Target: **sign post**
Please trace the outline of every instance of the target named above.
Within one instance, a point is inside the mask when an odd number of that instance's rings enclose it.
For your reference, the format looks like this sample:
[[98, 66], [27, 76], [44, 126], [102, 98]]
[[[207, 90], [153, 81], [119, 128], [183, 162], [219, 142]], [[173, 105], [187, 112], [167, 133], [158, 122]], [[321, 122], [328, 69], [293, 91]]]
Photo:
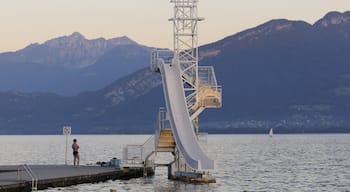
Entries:
[[69, 164], [67, 162], [68, 143], [68, 138], [70, 134], [71, 136], [71, 127], [69, 126], [64, 126], [63, 129], [63, 135], [67, 136], [66, 137], [66, 142], [65, 157], [65, 165]]

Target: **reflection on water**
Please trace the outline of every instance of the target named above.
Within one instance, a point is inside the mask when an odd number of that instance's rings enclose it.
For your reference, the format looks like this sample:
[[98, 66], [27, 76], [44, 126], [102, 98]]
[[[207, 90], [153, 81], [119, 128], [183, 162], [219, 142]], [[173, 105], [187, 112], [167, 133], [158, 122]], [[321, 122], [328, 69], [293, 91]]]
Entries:
[[[275, 135], [272, 139], [267, 135], [209, 135], [205, 149], [211, 158], [216, 160], [217, 168], [211, 173], [218, 179], [216, 184], [195, 185], [167, 180], [167, 168], [157, 168], [155, 177], [150, 178], [142, 178], [123, 181], [111, 181], [95, 184], [85, 184], [63, 188], [49, 189], [45, 192], [67, 191], [88, 192], [96, 191], [109, 192], [111, 188], [119, 191], [350, 191], [350, 135]], [[25, 163], [34, 164], [64, 164], [65, 142], [64, 136], [0, 136], [0, 165]], [[98, 161], [106, 161], [114, 157], [122, 157], [122, 147], [127, 144], [140, 144], [150, 136], [146, 135], [110, 135], [106, 136], [96, 135], [77, 135], [78, 142], [81, 148], [81, 164], [93, 164]], [[171, 155], [157, 155], [157, 161], [164, 162], [171, 161]], [[71, 152], [69, 148], [69, 163], [72, 162]]]

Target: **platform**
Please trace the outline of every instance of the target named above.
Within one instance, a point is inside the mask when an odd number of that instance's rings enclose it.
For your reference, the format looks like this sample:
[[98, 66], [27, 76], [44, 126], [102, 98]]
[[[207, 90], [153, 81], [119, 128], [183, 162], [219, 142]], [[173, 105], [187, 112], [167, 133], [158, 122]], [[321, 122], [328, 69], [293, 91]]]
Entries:
[[[89, 166], [83, 166], [77, 167], [62, 165], [29, 165], [35, 175], [38, 179], [38, 190], [46, 189], [53, 187], [63, 187], [85, 183], [95, 183], [110, 180], [114, 180], [121, 179], [121, 180], [133, 178], [143, 177], [143, 168], [136, 168], [122, 169], [111, 167]], [[0, 166], [0, 192], [27, 192], [31, 191], [32, 181], [31, 177], [24, 171], [21, 178], [18, 177], [18, 168], [19, 166]]]

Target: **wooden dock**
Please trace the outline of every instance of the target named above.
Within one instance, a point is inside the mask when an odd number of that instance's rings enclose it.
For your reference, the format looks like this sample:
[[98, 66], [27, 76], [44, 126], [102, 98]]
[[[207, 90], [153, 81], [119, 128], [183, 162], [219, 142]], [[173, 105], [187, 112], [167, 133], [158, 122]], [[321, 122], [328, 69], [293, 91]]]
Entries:
[[[134, 178], [143, 177], [143, 168], [137, 168], [121, 169], [113, 167], [87, 166], [83, 166], [77, 167], [62, 165], [29, 165], [36, 178], [38, 179], [38, 190], [41, 190], [53, 187], [63, 187], [85, 183], [95, 183], [110, 180], [115, 180], [119, 179], [122, 180]], [[19, 168], [24, 166], [0, 166], [0, 192], [28, 192], [32, 191], [32, 178], [27, 174], [25, 170], [17, 172]]]

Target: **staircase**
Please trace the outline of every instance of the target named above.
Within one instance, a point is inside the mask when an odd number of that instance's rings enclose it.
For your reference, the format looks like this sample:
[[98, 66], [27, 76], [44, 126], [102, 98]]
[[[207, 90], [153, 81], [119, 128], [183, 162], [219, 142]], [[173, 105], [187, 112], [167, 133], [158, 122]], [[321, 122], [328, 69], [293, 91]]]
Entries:
[[158, 143], [155, 145], [157, 146], [156, 149], [157, 152], [175, 152], [175, 142], [172, 131], [171, 129], [162, 129], [159, 136]]

